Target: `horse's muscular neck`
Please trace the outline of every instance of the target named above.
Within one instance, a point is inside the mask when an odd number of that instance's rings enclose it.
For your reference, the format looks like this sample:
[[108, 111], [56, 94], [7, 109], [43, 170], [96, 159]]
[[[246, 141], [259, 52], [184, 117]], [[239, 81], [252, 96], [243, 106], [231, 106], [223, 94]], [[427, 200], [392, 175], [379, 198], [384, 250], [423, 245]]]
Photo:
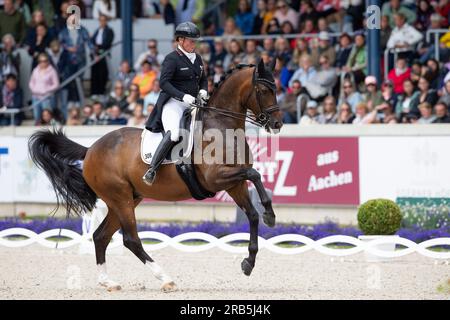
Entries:
[[[242, 119], [247, 111], [247, 107], [245, 104], [251, 92], [252, 74], [253, 68], [246, 69], [240, 70], [230, 76], [219, 86], [211, 97], [208, 106], [214, 107], [219, 109], [242, 114]], [[240, 129], [245, 130], [245, 120], [241, 120], [226, 116], [213, 111], [208, 111], [204, 117], [204, 129], [212, 128], [219, 129]]]

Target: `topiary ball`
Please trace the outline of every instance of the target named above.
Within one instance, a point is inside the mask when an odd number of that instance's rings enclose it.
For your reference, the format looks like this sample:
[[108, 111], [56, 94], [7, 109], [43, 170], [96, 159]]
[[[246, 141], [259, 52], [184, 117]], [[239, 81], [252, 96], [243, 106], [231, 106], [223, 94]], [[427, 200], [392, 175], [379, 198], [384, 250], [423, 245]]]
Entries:
[[357, 216], [359, 228], [363, 231], [365, 235], [391, 235], [396, 233], [400, 227], [402, 216], [400, 208], [395, 202], [387, 199], [374, 199], [366, 202], [359, 207]]

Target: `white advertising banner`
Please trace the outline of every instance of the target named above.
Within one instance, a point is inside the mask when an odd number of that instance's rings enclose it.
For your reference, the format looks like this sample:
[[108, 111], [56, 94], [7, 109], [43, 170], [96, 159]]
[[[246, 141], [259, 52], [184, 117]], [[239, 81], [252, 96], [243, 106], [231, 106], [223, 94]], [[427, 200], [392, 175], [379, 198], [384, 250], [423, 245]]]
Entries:
[[[52, 186], [42, 170], [38, 170], [32, 162], [28, 154], [28, 137], [0, 137], [0, 202], [35, 202], [54, 203], [56, 199]], [[74, 138], [73, 140], [85, 146], [89, 146], [98, 138]]]
[[359, 137], [360, 199], [362, 203], [370, 199], [383, 197], [393, 200], [399, 197], [450, 197], [450, 137], [428, 136], [403, 137], [388, 136], [384, 137]]

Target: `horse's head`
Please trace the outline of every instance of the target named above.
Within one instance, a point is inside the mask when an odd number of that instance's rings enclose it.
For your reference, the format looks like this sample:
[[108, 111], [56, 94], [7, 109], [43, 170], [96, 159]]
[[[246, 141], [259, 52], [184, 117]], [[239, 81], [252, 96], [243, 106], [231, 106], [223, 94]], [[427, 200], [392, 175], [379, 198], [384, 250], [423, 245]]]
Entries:
[[269, 132], [271, 128], [274, 132], [278, 133], [279, 129], [283, 126], [282, 118], [282, 114], [276, 100], [276, 89], [275, 80], [273, 76], [273, 71], [275, 67], [276, 60], [274, 59], [267, 68], [262, 60], [262, 58], [256, 67], [255, 67], [252, 80], [252, 91], [251, 95], [252, 99], [248, 99], [247, 107], [255, 114], [257, 122]]

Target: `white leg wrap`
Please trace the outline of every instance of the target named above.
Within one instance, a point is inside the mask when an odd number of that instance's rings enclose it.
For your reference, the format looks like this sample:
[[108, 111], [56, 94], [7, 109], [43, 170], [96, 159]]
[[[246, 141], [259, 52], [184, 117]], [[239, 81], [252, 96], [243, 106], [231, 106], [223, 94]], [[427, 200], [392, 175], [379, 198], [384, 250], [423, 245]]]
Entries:
[[163, 282], [163, 284], [168, 283], [173, 281], [163, 270], [156, 262], [152, 262], [146, 261], [145, 265], [149, 267], [153, 273], [155, 277], [159, 280]]
[[106, 268], [106, 263], [99, 265], [97, 265], [99, 274], [98, 275], [98, 284], [105, 287], [113, 287], [120, 286], [119, 284], [109, 279]]

